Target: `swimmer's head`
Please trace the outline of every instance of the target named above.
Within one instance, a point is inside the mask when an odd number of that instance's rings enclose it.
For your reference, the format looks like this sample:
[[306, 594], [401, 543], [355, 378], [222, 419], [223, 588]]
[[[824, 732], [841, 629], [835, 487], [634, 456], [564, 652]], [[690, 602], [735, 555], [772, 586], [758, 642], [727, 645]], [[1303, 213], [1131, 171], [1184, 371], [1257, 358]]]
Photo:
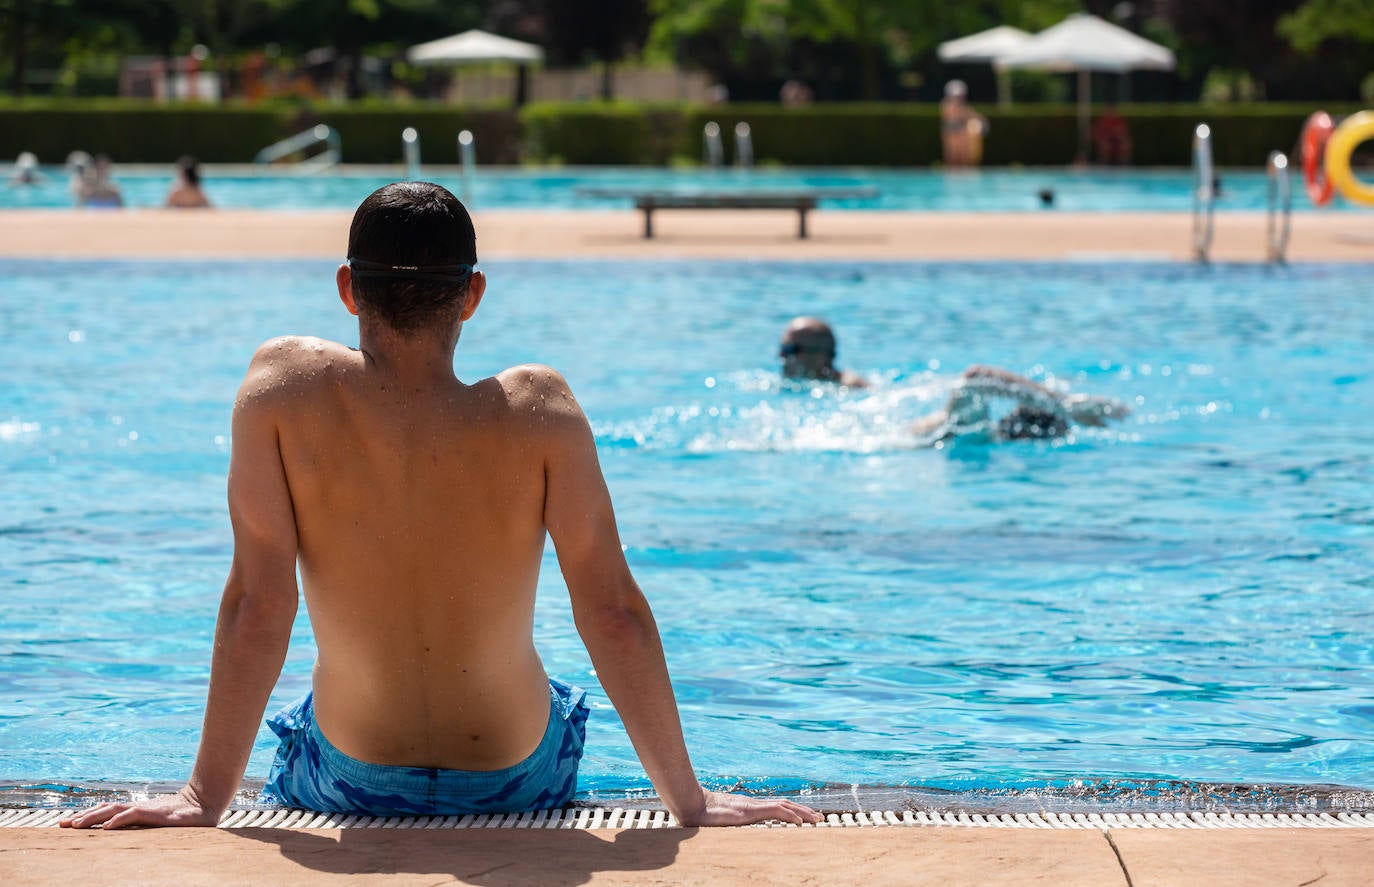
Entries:
[[372, 315], [402, 334], [442, 325], [451, 326], [462, 313], [477, 259], [474, 227], [466, 208], [447, 189], [428, 182], [399, 182], [382, 187], [366, 198], [356, 211], [350, 228], [348, 252], [352, 290], [361, 315]]
[[947, 98], [965, 98], [967, 94], [967, 86], [962, 80], [954, 79], [947, 82], [945, 86], [944, 93]]
[[787, 379], [814, 379], [830, 381], [836, 380], [839, 376], [834, 364], [836, 353], [836, 338], [830, 326], [816, 317], [797, 317], [788, 324], [781, 338], [779, 354], [783, 361], [782, 374]]
[[35, 154], [28, 151], [19, 154], [15, 161], [14, 165], [16, 169], [23, 170], [34, 169], [39, 165], [38, 160]]
[[92, 165], [93, 159], [89, 153], [81, 150], [74, 150], [68, 154], [65, 162], [65, 166], [68, 171], [79, 175]]
[[176, 163], [178, 173], [189, 186], [199, 186], [200, 178], [198, 161], [193, 157], [189, 155], [183, 155]]

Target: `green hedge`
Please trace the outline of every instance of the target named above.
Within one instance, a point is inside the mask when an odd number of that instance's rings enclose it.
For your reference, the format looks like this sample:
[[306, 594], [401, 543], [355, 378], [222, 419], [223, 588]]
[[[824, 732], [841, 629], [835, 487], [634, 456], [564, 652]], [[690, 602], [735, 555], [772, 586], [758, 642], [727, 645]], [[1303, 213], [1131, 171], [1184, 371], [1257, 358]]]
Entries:
[[[708, 120], [720, 124], [728, 163], [734, 158], [733, 127], [740, 121], [749, 122], [757, 163], [805, 166], [924, 166], [941, 162], [938, 109], [934, 105], [886, 104], [815, 105], [788, 109], [774, 104], [665, 108], [580, 104], [537, 106], [523, 111], [525, 159], [541, 162], [560, 160], [569, 163], [663, 165], [684, 157], [698, 162], [702, 155], [702, 131]], [[1136, 165], [1186, 166], [1191, 163], [1192, 132], [1198, 122], [1208, 122], [1214, 132], [1214, 154], [1217, 165], [1261, 165], [1270, 150], [1291, 151], [1312, 105], [1123, 105], [1119, 109], [1132, 131]], [[1038, 104], [982, 109], [991, 127], [985, 143], [985, 165], [1064, 165], [1074, 160], [1078, 144], [1077, 107], [1070, 104]], [[1333, 114], [1352, 113], [1355, 106], [1328, 106]]]
[[548, 104], [529, 105], [520, 114], [526, 158], [538, 162], [558, 162], [570, 164], [630, 165], [666, 163], [673, 144], [678, 141], [682, 121], [680, 111], [617, 103], [591, 104]]
[[[456, 134], [464, 128], [474, 131], [479, 163], [553, 162], [608, 165], [660, 165], [701, 158], [703, 126], [712, 119], [721, 125], [728, 161], [734, 158], [733, 127], [740, 120], [750, 123], [757, 163], [793, 165], [924, 166], [940, 162], [939, 113], [932, 104], [818, 104], [800, 108], [745, 104], [714, 107], [598, 103], [536, 104], [517, 111], [499, 108], [468, 109], [432, 103], [321, 105], [310, 108], [287, 104], [252, 106], [158, 105], [132, 100], [29, 100], [0, 103], [0, 159], [29, 149], [47, 163], [58, 162], [74, 149], [105, 153], [122, 162], [168, 162], [187, 152], [209, 162], [248, 162], [266, 144], [320, 122], [340, 131], [345, 163], [400, 163], [400, 131], [412, 125], [420, 132], [423, 159], [430, 164], [457, 162]], [[1308, 105], [1126, 105], [1119, 108], [1132, 130], [1135, 165], [1188, 166], [1194, 125], [1206, 121], [1214, 132], [1214, 157], [1219, 165], [1259, 166], [1271, 149], [1291, 151], [1306, 116], [1316, 108]], [[1063, 104], [1025, 104], [1006, 109], [980, 107], [991, 123], [983, 159], [987, 165], [1062, 165], [1072, 161], [1077, 149], [1077, 108]], [[1354, 112], [1355, 106], [1327, 106], [1334, 115]]]
[[33, 151], [44, 163], [59, 163], [72, 149], [107, 154], [119, 162], [169, 162], [186, 153], [206, 162], [250, 162], [261, 148], [319, 122], [335, 127], [340, 133], [344, 163], [401, 163], [401, 131], [413, 125], [421, 135], [422, 159], [432, 163], [457, 163], [457, 135], [463, 128], [473, 130], [479, 163], [517, 163], [520, 158], [519, 118], [513, 111], [496, 109], [460, 109], [439, 105], [325, 105], [308, 108], [292, 105], [160, 105], [130, 100], [83, 101], [31, 100], [0, 105], [0, 157], [13, 157], [22, 151]]
[[244, 107], [168, 106], [116, 101], [76, 102], [69, 101], [29, 102], [0, 106], [0, 157], [13, 157], [25, 150], [34, 152], [43, 163], [60, 163], [73, 149], [107, 154], [119, 162], [169, 162], [186, 153], [208, 162], [234, 162], [251, 160], [253, 152], [279, 138], [282, 127], [282, 112]]
[[418, 104], [380, 107], [360, 106], [323, 106], [305, 115], [298, 114], [293, 123], [299, 132], [301, 122], [323, 123], [335, 128], [340, 136], [344, 163], [399, 163], [402, 159], [401, 134], [406, 127], [415, 127], [419, 136], [422, 162], [454, 165], [459, 159], [456, 135], [464, 129], [473, 131], [477, 163], [513, 164], [520, 161], [520, 133], [518, 116], [512, 111], [496, 109], [469, 110], [442, 105]]

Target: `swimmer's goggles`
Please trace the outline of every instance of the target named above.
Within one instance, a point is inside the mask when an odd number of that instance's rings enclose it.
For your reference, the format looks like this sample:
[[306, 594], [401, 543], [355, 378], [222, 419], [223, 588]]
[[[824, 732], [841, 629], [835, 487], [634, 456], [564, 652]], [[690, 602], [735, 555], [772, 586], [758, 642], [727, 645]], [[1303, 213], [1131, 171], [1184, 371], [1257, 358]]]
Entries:
[[783, 358], [794, 356], [804, 353], [819, 353], [824, 354], [832, 358], [836, 356], [836, 349], [833, 347], [824, 347], [806, 346], [796, 342], [785, 342], [780, 345], [779, 356]]
[[468, 282], [475, 270], [473, 265], [465, 264], [419, 266], [415, 265], [395, 265], [348, 257], [346, 261], [352, 271], [354, 277], [363, 278], [389, 278], [451, 283], [461, 285]]

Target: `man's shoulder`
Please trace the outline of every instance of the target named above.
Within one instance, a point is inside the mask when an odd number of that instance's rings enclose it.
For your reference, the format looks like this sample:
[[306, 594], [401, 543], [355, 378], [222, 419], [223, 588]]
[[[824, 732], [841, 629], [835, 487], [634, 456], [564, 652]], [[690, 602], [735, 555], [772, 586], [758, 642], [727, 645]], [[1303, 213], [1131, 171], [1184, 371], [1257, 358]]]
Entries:
[[294, 397], [330, 378], [343, 360], [356, 356], [356, 351], [338, 343], [314, 337], [300, 336], [281, 336], [266, 341], [256, 348], [240, 393], [240, 400], [248, 399], [264, 401], [287, 396]]
[[508, 403], [519, 414], [546, 420], [557, 416], [581, 417], [582, 413], [565, 378], [556, 369], [540, 364], [522, 364], [508, 369], [498, 374], [494, 378], [504, 392]]
[[546, 365], [529, 363], [511, 367], [497, 374], [495, 378], [506, 391], [519, 396], [546, 396], [551, 393], [571, 392], [568, 383], [559, 371]]

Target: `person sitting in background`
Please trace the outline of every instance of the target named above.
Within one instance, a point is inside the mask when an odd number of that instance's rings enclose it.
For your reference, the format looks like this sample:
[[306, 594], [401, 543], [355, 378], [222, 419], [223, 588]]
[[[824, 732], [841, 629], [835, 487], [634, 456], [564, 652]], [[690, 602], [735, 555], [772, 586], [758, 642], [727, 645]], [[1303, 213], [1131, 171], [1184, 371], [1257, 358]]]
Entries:
[[112, 181], [112, 160], [106, 155], [102, 154], [95, 157], [93, 163], [84, 169], [77, 195], [78, 205], [95, 208], [115, 208], [122, 207], [124, 203], [121, 191]]
[[22, 187], [40, 184], [46, 177], [41, 173], [36, 155], [28, 151], [20, 153], [15, 161], [9, 183], [11, 187]]
[[176, 163], [176, 178], [166, 200], [165, 206], [172, 208], [209, 208], [211, 204], [201, 187], [197, 160], [190, 156], [183, 156]]
[[[1081, 394], [1062, 394], [1025, 377], [999, 368], [977, 365], [963, 371], [944, 408], [916, 421], [910, 430], [918, 436], [931, 438], [931, 443], [971, 432], [989, 430], [998, 440], [1049, 439], [1066, 436], [1072, 424], [1097, 427], [1130, 414], [1129, 408], [1113, 399]], [[870, 384], [860, 375], [835, 367], [836, 341], [832, 328], [818, 317], [797, 317], [785, 327], [779, 352], [783, 360], [782, 374], [786, 379], [834, 382], [847, 387], [866, 388]], [[1010, 400], [1015, 406], [995, 423], [991, 420], [991, 403], [998, 399]]]
[[1115, 106], [1108, 104], [1094, 123], [1092, 130], [1092, 137], [1099, 163], [1110, 165], [1125, 165], [1130, 163], [1132, 146], [1129, 127], [1125, 119], [1118, 114]]

